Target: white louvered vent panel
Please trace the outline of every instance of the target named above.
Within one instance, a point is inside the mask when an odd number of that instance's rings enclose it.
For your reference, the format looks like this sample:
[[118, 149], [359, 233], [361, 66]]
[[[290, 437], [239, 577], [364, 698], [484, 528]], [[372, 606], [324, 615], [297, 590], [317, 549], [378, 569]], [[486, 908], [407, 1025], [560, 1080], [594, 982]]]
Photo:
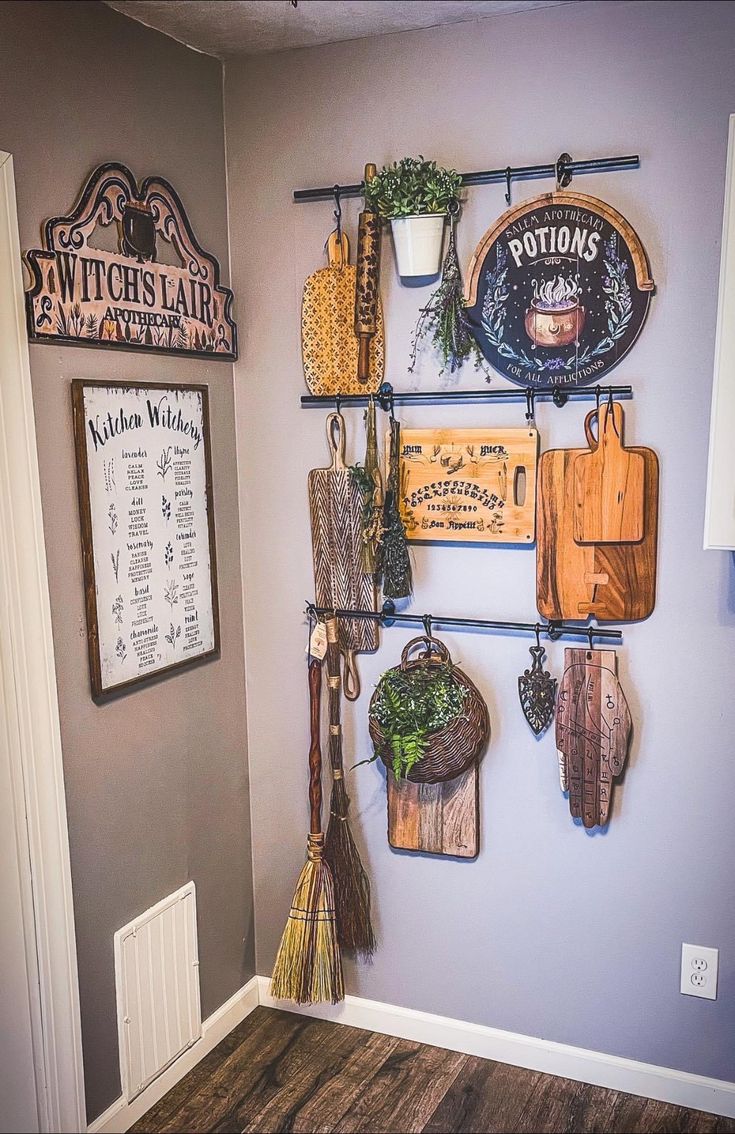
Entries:
[[130, 1101], [201, 1036], [201, 1016], [199, 986], [195, 885], [191, 882], [115, 933], [115, 963], [121, 1074], [125, 1097]]

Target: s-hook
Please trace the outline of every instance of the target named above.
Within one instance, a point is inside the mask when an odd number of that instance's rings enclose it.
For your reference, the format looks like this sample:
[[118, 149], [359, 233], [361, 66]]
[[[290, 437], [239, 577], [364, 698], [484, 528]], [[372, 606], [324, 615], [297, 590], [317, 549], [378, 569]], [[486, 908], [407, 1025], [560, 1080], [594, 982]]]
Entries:
[[511, 202], [511, 167], [507, 166], [505, 173], [506, 188], [505, 195], [505, 200], [507, 205], [510, 206]]
[[432, 615], [426, 614], [422, 616], [423, 627], [425, 635], [428, 639], [432, 639]]
[[571, 183], [572, 177], [572, 173], [568, 167], [572, 162], [571, 154], [563, 152], [556, 161], [555, 166], [557, 191], [565, 188]]
[[526, 411], [525, 418], [530, 429], [533, 426], [535, 421], [535, 390], [531, 387], [526, 388]]
[[336, 227], [337, 240], [341, 245], [342, 229], [342, 212], [340, 196], [340, 188], [339, 184], [335, 184], [333, 188], [334, 201], [335, 203], [334, 216]]
[[592, 651], [594, 650], [593, 638], [594, 632], [594, 628], [589, 626], [588, 631], [588, 636], [589, 650]]

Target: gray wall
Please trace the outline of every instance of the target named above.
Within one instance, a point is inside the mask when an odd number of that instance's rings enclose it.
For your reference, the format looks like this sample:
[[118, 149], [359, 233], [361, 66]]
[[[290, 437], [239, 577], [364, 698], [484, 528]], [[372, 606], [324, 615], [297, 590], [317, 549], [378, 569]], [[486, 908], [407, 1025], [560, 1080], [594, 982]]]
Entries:
[[[113, 931], [192, 877], [197, 885], [203, 1016], [209, 1015], [254, 973], [254, 958], [237, 486], [232, 364], [43, 345], [30, 348], [62, 729], [77, 933], [88, 1112], [92, 1120], [119, 1095], [113, 959]], [[69, 386], [73, 377], [201, 382], [209, 385], [222, 637], [222, 658], [97, 707], [90, 699]], [[41, 222], [72, 205], [87, 174], [101, 161], [122, 160], [139, 177], [161, 173], [177, 187], [202, 246], [218, 255], [227, 278], [228, 248], [220, 65], [95, 3], [1, 3], [0, 8], [0, 147], [14, 154], [22, 248], [38, 246]]]
[[[553, 737], [535, 743], [519, 711], [516, 680], [529, 661], [527, 638], [447, 633], [444, 639], [487, 696], [494, 728], [482, 774], [483, 850], [475, 863], [391, 853], [386, 841], [385, 784], [378, 766], [363, 767], [350, 777], [359, 841], [373, 880], [380, 948], [372, 965], [348, 969], [350, 993], [726, 1079], [735, 1078], [735, 904], [732, 899], [733, 708], [735, 575], [729, 555], [701, 551], [706, 458], [728, 113], [735, 110], [735, 7], [728, 3], [583, 3], [416, 33], [395, 35], [227, 64], [225, 99], [235, 285], [247, 319], [241, 360], [236, 366], [247, 638], [258, 972], [270, 971], [303, 854], [306, 823], [307, 718], [302, 605], [312, 586], [305, 480], [307, 469], [327, 463], [321, 412], [301, 410], [299, 313], [302, 282], [319, 264], [331, 220], [331, 204], [293, 205], [292, 188], [359, 180], [363, 165], [421, 152], [464, 170], [553, 160], [564, 149], [579, 157], [641, 153], [641, 170], [579, 179], [574, 187], [610, 201], [633, 223], [648, 249], [658, 290], [644, 334], [614, 376], [635, 386], [636, 398], [626, 406], [629, 440], [658, 449], [662, 470], [658, 603], [649, 621], [626, 629], [619, 667], [635, 719], [635, 738], [610, 828], [592, 837], [573, 825], [558, 785]], [[534, 619], [534, 551], [436, 546], [415, 550], [416, 611]], [[388, 323], [388, 377], [398, 386], [436, 387], [437, 366], [428, 356], [415, 380], [406, 374], [411, 329], [428, 292], [399, 286], [387, 240], [382, 294]], [[678, 968], [682, 940], [721, 947], [720, 996], [716, 1003], [680, 996]], [[366, 695], [346, 711], [347, 761], [367, 756], [366, 698], [379, 672], [396, 661], [409, 632], [392, 628], [377, 656], [360, 660]], [[472, 189], [459, 229], [460, 256], [465, 265], [478, 239], [504, 208], [502, 185]], [[521, 424], [523, 407], [405, 409], [405, 424]], [[558, 410], [546, 403], [537, 410], [544, 447], [581, 443], [584, 405]], [[361, 456], [360, 411], [349, 411], [354, 456]], [[514, 187], [514, 202], [553, 186], [527, 183]], [[562, 674], [563, 644], [549, 647], [552, 669]], [[355, 238], [356, 202], [346, 206], [348, 231]], [[479, 384], [471, 369], [461, 383]]]

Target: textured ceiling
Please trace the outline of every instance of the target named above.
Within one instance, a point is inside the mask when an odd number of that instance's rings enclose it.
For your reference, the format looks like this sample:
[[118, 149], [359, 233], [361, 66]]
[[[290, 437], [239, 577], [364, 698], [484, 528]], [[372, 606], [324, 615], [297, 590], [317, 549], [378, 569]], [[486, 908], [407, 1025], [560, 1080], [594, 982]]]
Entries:
[[109, 6], [196, 49], [215, 56], [248, 55], [380, 35], [400, 31], [481, 19], [502, 14], [552, 6], [574, 0], [300, 0], [296, 9], [288, 0], [104, 0]]

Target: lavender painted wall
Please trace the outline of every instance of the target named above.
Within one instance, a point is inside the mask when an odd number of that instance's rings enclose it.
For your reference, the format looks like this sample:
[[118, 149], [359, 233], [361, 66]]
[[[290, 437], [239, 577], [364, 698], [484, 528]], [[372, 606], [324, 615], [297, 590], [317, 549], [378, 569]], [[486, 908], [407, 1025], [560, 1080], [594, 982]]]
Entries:
[[[558, 786], [553, 738], [535, 744], [517, 705], [516, 679], [529, 660], [527, 638], [449, 633], [443, 637], [488, 698], [494, 734], [482, 771], [482, 851], [474, 863], [392, 853], [386, 843], [385, 784], [376, 765], [350, 776], [360, 844], [372, 876], [380, 946], [373, 965], [348, 968], [349, 991], [363, 996], [727, 1079], [735, 1079], [735, 907], [728, 867], [733, 855], [735, 574], [730, 556], [701, 550], [708, 423], [728, 114], [735, 109], [735, 6], [728, 3], [583, 3], [456, 26], [227, 63], [225, 101], [235, 288], [248, 315], [236, 380], [245, 589], [258, 972], [270, 970], [305, 848], [307, 721], [302, 604], [312, 589], [305, 478], [308, 468], [327, 463], [321, 412], [300, 410], [299, 310], [302, 281], [319, 264], [331, 220], [330, 204], [293, 205], [292, 188], [360, 179], [363, 164], [420, 152], [465, 170], [552, 160], [564, 149], [579, 157], [640, 152], [641, 170], [579, 179], [574, 187], [610, 201], [633, 223], [648, 250], [658, 291], [640, 341], [614, 374], [636, 388], [627, 412], [629, 440], [658, 449], [662, 467], [658, 604], [650, 621], [627, 628], [619, 665], [636, 724], [626, 781], [617, 788], [613, 821], [606, 833], [590, 836], [573, 824]], [[534, 618], [534, 553], [529, 549], [427, 547], [415, 550], [416, 610], [528, 619]], [[427, 356], [414, 380], [405, 374], [411, 329], [428, 292], [399, 286], [387, 239], [383, 283], [390, 379], [398, 386], [437, 387], [437, 365]], [[720, 994], [716, 1003], [680, 996], [678, 968], [682, 940], [721, 947]], [[462, 262], [504, 207], [501, 185], [471, 189], [458, 236]], [[523, 407], [406, 409], [405, 424], [520, 424]], [[538, 407], [544, 447], [580, 444], [584, 409]], [[368, 755], [366, 695], [344, 713], [349, 761]], [[364, 689], [398, 657], [408, 631], [391, 629], [376, 657], [360, 659]], [[350, 411], [352, 457], [361, 456], [360, 412]], [[514, 202], [552, 186], [514, 185]], [[348, 230], [354, 240], [358, 204], [344, 205]], [[562, 673], [563, 644], [548, 649], [553, 670]]]
[[[42, 345], [30, 349], [60, 706], [76, 921], [88, 1114], [92, 1120], [119, 1095], [113, 952], [114, 931], [192, 877], [197, 885], [203, 1016], [209, 1015], [254, 974], [254, 958], [236, 462], [232, 364]], [[75, 377], [206, 383], [209, 387], [222, 639], [221, 658], [96, 707], [90, 698], [69, 383]], [[160, 173], [177, 187], [202, 246], [218, 255], [227, 278], [228, 248], [220, 65], [98, 4], [60, 3], [0, 3], [0, 147], [14, 154], [22, 248], [38, 246], [41, 222], [71, 206], [88, 172], [102, 161], [122, 160], [140, 177]]]

